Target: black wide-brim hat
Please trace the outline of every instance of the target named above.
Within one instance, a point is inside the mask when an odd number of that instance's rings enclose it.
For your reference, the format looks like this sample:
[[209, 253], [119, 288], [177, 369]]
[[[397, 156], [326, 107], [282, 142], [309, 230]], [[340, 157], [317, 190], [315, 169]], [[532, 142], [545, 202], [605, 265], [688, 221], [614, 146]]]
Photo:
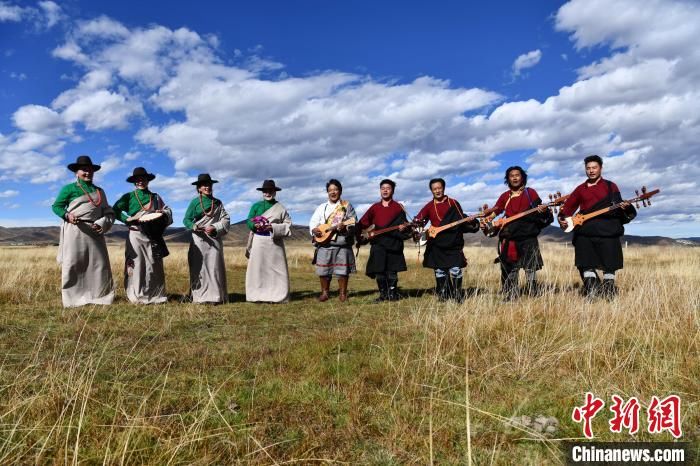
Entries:
[[137, 177], [146, 177], [150, 181], [156, 178], [155, 174], [148, 173], [144, 167], [136, 167], [133, 171], [132, 175], [127, 178], [125, 182], [131, 183], [135, 183]]
[[85, 155], [81, 155], [77, 157], [77, 158], [75, 163], [71, 163], [67, 165], [67, 168], [73, 172], [77, 172], [78, 169], [82, 166], [91, 166], [94, 172], [100, 170], [101, 166], [99, 165], [93, 164], [89, 156]]
[[207, 173], [203, 173], [205, 174], [199, 174], [198, 177], [197, 181], [190, 183], [193, 185], [200, 186], [198, 185], [205, 184], [209, 184], [218, 183], [218, 180], [213, 180], [209, 174]]
[[276, 188], [275, 181], [273, 180], [264, 180], [262, 187], [256, 188], [259, 191], [272, 190], [277, 191], [281, 191], [281, 188], [277, 187]]

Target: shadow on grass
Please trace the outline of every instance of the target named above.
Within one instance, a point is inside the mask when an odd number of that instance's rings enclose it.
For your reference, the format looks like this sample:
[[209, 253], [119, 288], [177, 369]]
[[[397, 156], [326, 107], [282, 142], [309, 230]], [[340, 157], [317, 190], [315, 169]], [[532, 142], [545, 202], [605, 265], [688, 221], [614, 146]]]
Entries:
[[[434, 288], [405, 288], [399, 287], [399, 292], [403, 298], [421, 298], [424, 296], [434, 296], [435, 291]], [[290, 301], [303, 301], [317, 298], [321, 290], [297, 290], [290, 292]], [[539, 291], [538, 295], [549, 294], [557, 294], [575, 291], [579, 288], [577, 285], [560, 287], [555, 285], [543, 285]], [[481, 287], [463, 287], [465, 299], [492, 294], [499, 294], [499, 291]], [[366, 289], [364, 290], [349, 290], [348, 294], [349, 298], [361, 298], [369, 296], [378, 296], [378, 290], [374, 289]], [[168, 302], [175, 303], [192, 303], [191, 294], [168, 294]], [[228, 303], [238, 303], [247, 301], [244, 293], [228, 293]], [[339, 291], [331, 289], [328, 296], [332, 299], [337, 299]], [[524, 289], [520, 289], [520, 296], [524, 298], [527, 294]]]
[[[406, 298], [420, 298], [426, 295], [430, 296], [434, 296], [435, 291], [434, 288], [405, 288], [399, 287], [399, 293]], [[476, 287], [468, 287], [463, 289], [466, 298], [474, 297], [474, 296], [487, 294], [491, 292], [489, 289]], [[360, 297], [372, 295], [378, 295], [378, 290], [362, 290], [349, 293], [351, 297]]]

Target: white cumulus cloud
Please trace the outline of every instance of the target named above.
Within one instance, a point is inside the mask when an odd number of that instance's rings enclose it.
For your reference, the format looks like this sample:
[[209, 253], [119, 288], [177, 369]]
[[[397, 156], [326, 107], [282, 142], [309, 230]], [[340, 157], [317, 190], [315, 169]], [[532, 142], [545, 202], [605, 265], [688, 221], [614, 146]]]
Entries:
[[25, 8], [5, 2], [0, 2], [0, 22], [17, 22], [22, 21], [23, 17], [28, 13], [29, 9]]
[[38, 4], [43, 14], [45, 21], [46, 27], [50, 28], [57, 24], [58, 22], [62, 20], [64, 16], [60, 6], [56, 3], [49, 0], [44, 1], [40, 1]]
[[512, 72], [514, 76], [519, 76], [522, 70], [534, 67], [536, 65], [540, 62], [542, 55], [541, 50], [537, 49], [521, 55], [516, 58], [512, 65]]
[[3, 191], [0, 191], [0, 198], [8, 198], [15, 197], [19, 195], [19, 191], [13, 190], [7, 190]]

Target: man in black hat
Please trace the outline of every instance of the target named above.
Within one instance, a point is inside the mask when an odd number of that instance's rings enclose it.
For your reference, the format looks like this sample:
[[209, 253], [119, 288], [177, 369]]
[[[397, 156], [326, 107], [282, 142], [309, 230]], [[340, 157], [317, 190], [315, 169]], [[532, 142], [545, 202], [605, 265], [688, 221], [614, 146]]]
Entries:
[[103, 190], [93, 184], [93, 174], [100, 169], [100, 165], [93, 164], [89, 156], [81, 154], [75, 162], [68, 165], [68, 169], [75, 173], [76, 181], [66, 185], [61, 189], [52, 207], [53, 212], [63, 220], [61, 227], [61, 237], [57, 259], [62, 266], [62, 300], [64, 308], [90, 304], [112, 304], [114, 296], [112, 274], [104, 234], [109, 231], [114, 221], [114, 213]]
[[198, 196], [191, 201], [186, 211], [183, 222], [187, 229], [192, 231], [191, 239], [188, 254], [188, 262], [190, 273], [190, 284], [193, 303], [202, 303], [219, 304], [228, 301], [224, 256], [223, 237], [229, 232], [230, 218], [221, 201], [213, 196], [213, 184], [219, 182], [206, 173], [199, 175], [197, 180], [191, 184], [196, 186]]
[[125, 194], [115, 203], [113, 208], [117, 218], [129, 226], [129, 234], [126, 240], [125, 255], [125, 291], [130, 302], [137, 304], [163, 303], [167, 301], [163, 260], [169, 253], [163, 239], [162, 234], [166, 227], [172, 223], [172, 213], [158, 194], [149, 191], [149, 182], [157, 177], [142, 167], [137, 167], [127, 179], [127, 183], [133, 183], [136, 189]]

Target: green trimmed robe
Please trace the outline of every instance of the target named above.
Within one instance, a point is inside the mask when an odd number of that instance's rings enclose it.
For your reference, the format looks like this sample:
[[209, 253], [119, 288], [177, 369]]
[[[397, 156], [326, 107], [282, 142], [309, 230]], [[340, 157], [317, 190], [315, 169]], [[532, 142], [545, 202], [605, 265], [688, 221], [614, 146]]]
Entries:
[[[79, 180], [62, 187], [52, 207], [53, 212], [62, 219], [57, 260], [61, 265], [62, 301], [64, 307], [75, 307], [90, 304], [108, 305], [112, 303], [114, 298], [113, 281], [107, 248], [104, 234], [110, 230], [114, 221], [114, 213], [103, 190], [95, 185]], [[71, 213], [80, 220], [76, 225], [67, 222], [67, 213]], [[91, 228], [92, 224], [100, 226], [102, 230], [98, 233]], [[94, 206], [91, 200], [98, 204]]]
[[[271, 202], [263, 200], [253, 205], [248, 216], [247, 224], [250, 229], [247, 253], [249, 259], [246, 274], [246, 300], [250, 302], [287, 302], [289, 298], [289, 275], [283, 238], [291, 236], [291, 219], [285, 207], [275, 200]], [[259, 234], [254, 232], [253, 218], [259, 215], [266, 217], [272, 225], [272, 232], [265, 234]]]
[[[163, 303], [167, 301], [163, 257], [159, 254], [154, 254], [153, 242], [139, 227], [137, 222], [129, 226], [129, 234], [126, 239], [125, 246], [124, 286], [127, 299], [133, 304], [148, 304]], [[166, 218], [166, 225], [172, 224], [172, 213], [170, 208], [166, 206], [160, 196], [147, 190], [136, 190], [123, 195], [114, 205], [114, 211], [118, 219], [126, 224], [128, 217], [139, 217], [144, 214], [161, 210]]]
[[[192, 299], [194, 303], [224, 303], [228, 301], [223, 242], [223, 237], [228, 233], [230, 225], [230, 218], [221, 201], [217, 199], [202, 195], [193, 199], [188, 206], [183, 222], [187, 229], [192, 231], [188, 254], [188, 260], [190, 275], [190, 282]], [[210, 235], [204, 231], [208, 226], [213, 226], [216, 230]]]

